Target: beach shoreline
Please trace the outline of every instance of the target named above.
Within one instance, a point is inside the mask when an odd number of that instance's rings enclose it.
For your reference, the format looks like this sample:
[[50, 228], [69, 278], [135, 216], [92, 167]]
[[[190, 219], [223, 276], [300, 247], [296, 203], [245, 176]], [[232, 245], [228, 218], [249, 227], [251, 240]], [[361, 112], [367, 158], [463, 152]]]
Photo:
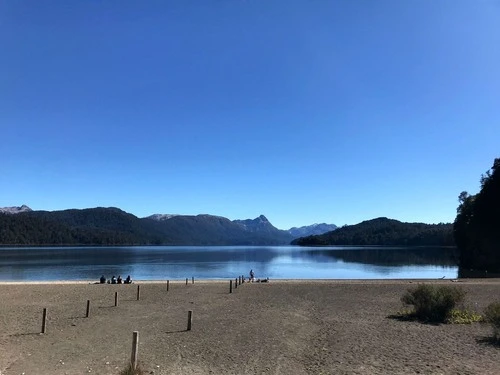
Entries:
[[[492, 332], [487, 324], [453, 325], [433, 325], [400, 321], [391, 317], [403, 308], [399, 298], [407, 289], [420, 283], [458, 286], [467, 290], [466, 306], [480, 312], [500, 294], [500, 279], [461, 279], [457, 281], [421, 279], [331, 280], [272, 280], [268, 283], [245, 283], [229, 292], [229, 279], [207, 280], [188, 279], [188, 284], [183, 280], [170, 280], [168, 292], [166, 280], [140, 280], [130, 284], [95, 284], [86, 280], [45, 282], [0, 282], [3, 301], [0, 307], [0, 370], [2, 375], [24, 374], [118, 374], [126, 365], [130, 357], [132, 332], [139, 331], [139, 364], [149, 374], [415, 374], [500, 374], [500, 348], [488, 344], [486, 339]], [[43, 307], [47, 309], [47, 333], [40, 334]], [[186, 331], [187, 311], [193, 311], [193, 329]], [[90, 301], [90, 317], [85, 317], [87, 300]], [[140, 300], [136, 298], [140, 286]]]
[[[393, 283], [399, 284], [404, 283], [447, 283], [451, 282], [456, 283], [500, 283], [500, 278], [449, 278], [445, 279], [441, 278], [422, 278], [418, 279], [414, 278], [410, 279], [402, 278], [378, 279], [271, 279], [263, 282], [276, 283], [356, 283], [360, 284]], [[0, 280], [0, 285], [85, 285], [116, 285], [107, 282], [102, 284], [97, 279], [90, 279], [88, 280], [27, 280], [20, 281], [10, 280]], [[167, 282], [178, 284], [186, 284], [185, 278], [181, 279], [166, 279], [144, 280], [133, 280], [132, 284], [166, 284]], [[230, 280], [235, 281], [238, 277], [233, 278], [201, 279], [194, 279], [195, 284], [229, 283]], [[241, 282], [248, 283], [259, 283], [259, 281], [250, 282], [247, 277]], [[188, 278], [188, 284], [192, 284], [192, 278]], [[127, 285], [123, 283], [118, 285]]]

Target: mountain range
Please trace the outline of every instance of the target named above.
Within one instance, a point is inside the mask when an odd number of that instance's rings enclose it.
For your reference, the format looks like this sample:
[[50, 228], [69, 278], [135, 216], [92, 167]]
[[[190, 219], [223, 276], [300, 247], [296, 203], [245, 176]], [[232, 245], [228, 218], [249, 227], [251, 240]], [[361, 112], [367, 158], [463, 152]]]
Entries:
[[205, 214], [193, 215], [156, 214], [143, 218], [139, 218], [118, 208], [111, 207], [107, 208], [101, 207], [85, 209], [72, 209], [57, 211], [33, 211], [27, 205], [19, 207], [10, 207], [0, 208], [0, 244], [7, 245], [282, 245], [289, 244], [298, 233], [315, 234], [322, 230], [337, 228], [331, 224], [319, 224], [287, 230], [280, 230], [273, 226], [264, 215], [251, 219], [232, 221], [224, 217]]
[[332, 224], [315, 224], [305, 227], [282, 230], [275, 228], [263, 214], [254, 219], [234, 220], [219, 216], [205, 214], [191, 215], [157, 214], [142, 218], [137, 217], [118, 208], [112, 207], [106, 208], [72, 209], [57, 211], [34, 211], [24, 205], [20, 207], [10, 207], [0, 208], [0, 245], [188, 245], [285, 245], [290, 244], [306, 246], [341, 245], [426, 246], [454, 246], [452, 224], [406, 223], [384, 217], [365, 221], [355, 225], [344, 226], [338, 229]]

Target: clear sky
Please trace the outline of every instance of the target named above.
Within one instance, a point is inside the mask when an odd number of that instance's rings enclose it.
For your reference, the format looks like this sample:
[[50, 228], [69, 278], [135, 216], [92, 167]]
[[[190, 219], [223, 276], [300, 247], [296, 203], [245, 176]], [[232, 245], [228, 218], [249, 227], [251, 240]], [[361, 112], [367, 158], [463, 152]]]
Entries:
[[220, 0], [78, 1], [0, 0], [0, 207], [25, 204], [37, 210], [116, 206], [141, 218], [154, 213], [200, 214], [207, 213], [238, 219], [254, 218], [263, 213], [279, 229], [319, 222], [353, 224], [382, 215], [399, 220], [433, 223], [454, 221], [460, 191], [478, 192], [480, 177], [500, 154], [500, 1], [496, 0], [343, 0]]

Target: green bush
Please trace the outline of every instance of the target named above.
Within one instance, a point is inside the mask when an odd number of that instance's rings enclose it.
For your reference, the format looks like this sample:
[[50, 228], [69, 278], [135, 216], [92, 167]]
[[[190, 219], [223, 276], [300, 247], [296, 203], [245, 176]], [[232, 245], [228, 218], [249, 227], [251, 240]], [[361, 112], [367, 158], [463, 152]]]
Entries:
[[487, 306], [484, 312], [484, 317], [485, 321], [491, 324], [493, 328], [493, 337], [496, 342], [500, 342], [500, 302], [494, 302]]
[[414, 309], [414, 314], [416, 318], [422, 321], [433, 322], [446, 322], [450, 316], [453, 309], [464, 300], [465, 292], [461, 289], [457, 287], [445, 286], [438, 286], [425, 284], [421, 284], [415, 288], [410, 289], [401, 297], [401, 301], [407, 305], [413, 305]]

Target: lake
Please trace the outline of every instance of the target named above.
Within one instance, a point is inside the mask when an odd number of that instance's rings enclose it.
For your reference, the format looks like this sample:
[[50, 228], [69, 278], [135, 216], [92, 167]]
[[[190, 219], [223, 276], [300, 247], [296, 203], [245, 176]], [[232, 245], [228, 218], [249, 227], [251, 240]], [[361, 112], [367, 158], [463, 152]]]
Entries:
[[456, 250], [449, 248], [348, 247], [334, 246], [328, 247], [266, 246], [206, 246], [138, 246], [136, 247], [60, 247], [0, 248], [0, 281], [37, 281], [82, 280], [96, 281], [103, 273], [108, 279], [113, 275], [125, 277], [130, 274], [134, 280], [171, 280], [195, 277], [197, 279], [221, 279], [234, 278], [240, 275], [247, 277], [250, 269], [254, 270], [256, 278], [284, 279], [392, 279], [421, 278], [426, 279], [445, 278], [456, 278], [458, 273]]

